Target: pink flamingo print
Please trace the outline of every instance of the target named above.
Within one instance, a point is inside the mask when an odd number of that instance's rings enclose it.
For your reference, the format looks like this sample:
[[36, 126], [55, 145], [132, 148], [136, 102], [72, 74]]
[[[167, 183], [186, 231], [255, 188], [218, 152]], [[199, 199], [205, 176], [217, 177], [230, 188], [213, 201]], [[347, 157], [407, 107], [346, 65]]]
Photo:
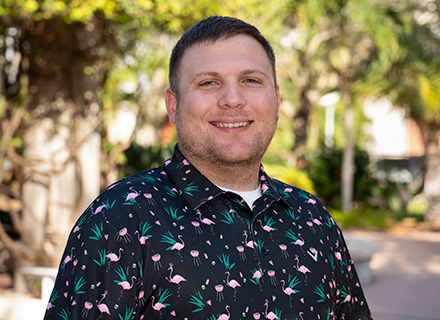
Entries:
[[266, 301], [264, 305], [266, 306], [266, 309], [264, 314], [262, 315], [264, 315], [266, 319], [274, 320], [275, 319], [279, 319], [279, 318], [276, 314], [271, 311], [272, 312], [267, 313], [268, 309], [268, 304], [269, 302], [266, 298]]
[[244, 234], [243, 234], [245, 237], [244, 243], [246, 247], [253, 248], [257, 245], [256, 244], [253, 240], [247, 241], [248, 235], [247, 231], [245, 230], [244, 229]]
[[177, 242], [172, 246], [171, 250], [177, 250], [179, 251], [183, 249], [185, 245], [185, 244], [182, 238], [182, 235], [178, 235], [178, 239], [182, 242]]
[[119, 250], [119, 257], [114, 253], [112, 253], [112, 252], [106, 255], [106, 257], [110, 259], [113, 262], [119, 261], [121, 257], [121, 253], [123, 250], [121, 247]]
[[303, 265], [299, 266], [299, 259], [298, 255], [295, 255], [295, 260], [297, 261], [297, 265], [296, 267], [297, 271], [298, 271], [304, 274], [305, 276], [306, 281], [307, 279], [307, 273], [311, 273], [311, 272], [307, 267]]
[[206, 225], [210, 226], [215, 224], [216, 223], [211, 220], [207, 218], [203, 218], [202, 220], [201, 216], [201, 212], [199, 210], [196, 214], [198, 215], [200, 222], [201, 222]]
[[138, 241], [139, 241], [141, 245], [145, 244], [146, 242], [149, 238], [150, 237], [144, 236], [139, 236], [140, 235], [139, 231], [135, 231], [135, 235], [136, 234], [138, 235]]
[[215, 289], [217, 293], [216, 296], [216, 297], [218, 301], [222, 301], [224, 298], [223, 292], [224, 288], [225, 287], [221, 284], [217, 284], [216, 286], [215, 284]]
[[75, 248], [73, 247], [72, 246], [70, 255], [67, 255], [63, 261], [63, 265], [65, 265], [69, 262], [72, 261], [73, 257], [73, 252]]
[[314, 224], [315, 222], [315, 224], [320, 226], [322, 225], [321, 221], [315, 218], [314, 219], [312, 213], [309, 209], [309, 212], [308, 212], [311, 217], [311, 218]]
[[185, 244], [182, 238], [182, 235], [178, 235], [178, 239], [182, 242], [175, 242], [173, 246], [172, 246], [170, 250], [177, 250], [179, 255], [181, 258], [182, 259], [183, 259], [180, 252], [185, 246]]
[[262, 220], [258, 220], [260, 223], [260, 225], [263, 229], [264, 230], [268, 232], [271, 232], [275, 230], [276, 229], [274, 229], [268, 225], [265, 225], [263, 226]]
[[99, 213], [105, 208], [106, 208], [108, 204], [103, 204], [99, 206], [98, 206], [94, 212], [91, 213], [94, 215], [95, 215]]
[[106, 290], [103, 295], [102, 293], [102, 297], [97, 304], [97, 306], [101, 314], [106, 313], [110, 315], [109, 309], [106, 304], [102, 303], [101, 303], [103, 299], [107, 296], [108, 292]]
[[302, 247], [305, 243], [305, 242], [302, 236], [300, 235], [302, 234], [298, 234], [298, 238], [300, 238], [296, 240], [294, 244]]
[[253, 314], [253, 318], [256, 320], [259, 320], [261, 316], [260, 313], [257, 312]]
[[227, 312], [227, 314], [222, 314], [216, 319], [219, 320], [229, 320], [230, 318], [230, 314], [229, 310], [230, 306], [227, 305], [225, 308]]
[[283, 280], [279, 281], [283, 283], [282, 288], [283, 292], [287, 295], [288, 295], [290, 300], [289, 303], [290, 301], [290, 306], [292, 306], [292, 296], [290, 295], [294, 294], [298, 293], [297, 292], [291, 288], [289, 287], [285, 288], [285, 281]]
[[127, 195], [125, 201], [126, 202], [135, 200], [140, 194], [139, 192], [133, 189], [133, 187], [128, 188], [132, 191], [132, 192]]
[[227, 274], [227, 278], [225, 282], [227, 286], [231, 287], [234, 291], [234, 299], [235, 301], [236, 292], [236, 288], [241, 286], [235, 279], [229, 280], [230, 274], [229, 270], [224, 273]]
[[169, 278], [165, 278], [171, 283], [178, 284], [179, 286], [180, 282], [188, 281], [185, 278], [179, 275], [176, 275], [172, 276], [173, 270], [173, 265], [174, 264], [170, 263], [170, 267], [167, 269], [171, 271], [170, 272]]
[[162, 268], [161, 261], [160, 263], [161, 255], [157, 253], [158, 254], [154, 254], [151, 258], [153, 260], [154, 264], [154, 270], [158, 270]]
[[131, 285], [128, 281], [123, 281], [116, 283], [122, 287], [122, 289], [127, 290], [131, 289], [133, 287], [134, 283], [134, 280], [137, 278], [134, 276], [132, 277], [132, 281]]
[[178, 285], [178, 289], [177, 291], [179, 296], [179, 294], [181, 286], [181, 284], [179, 283], [187, 281], [185, 278], [180, 275], [176, 275], [172, 276], [173, 270], [173, 265], [174, 264], [170, 263], [170, 267], [167, 269], [171, 271], [170, 272], [169, 278], [165, 278], [171, 283], [173, 283]]
[[152, 308], [157, 311], [160, 311], [161, 309], [166, 307], [165, 305], [159, 302], [156, 302], [154, 305], [154, 300], [155, 296], [152, 296]]

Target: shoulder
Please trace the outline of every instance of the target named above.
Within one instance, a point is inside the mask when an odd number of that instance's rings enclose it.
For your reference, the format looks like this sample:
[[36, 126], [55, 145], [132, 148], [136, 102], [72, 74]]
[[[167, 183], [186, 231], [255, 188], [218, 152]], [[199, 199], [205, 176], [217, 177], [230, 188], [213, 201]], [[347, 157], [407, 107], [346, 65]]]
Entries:
[[125, 216], [132, 214], [134, 215], [154, 203], [156, 198], [161, 198], [166, 192], [170, 185], [162, 166], [159, 166], [124, 178], [110, 185], [99, 195], [95, 199], [86, 209], [77, 224], [83, 220], [88, 221], [94, 220], [111, 222], [112, 224], [125, 219]]
[[168, 180], [165, 172], [162, 166], [159, 166], [124, 178], [110, 185], [95, 199], [95, 203], [91, 205], [96, 205], [96, 200], [100, 200], [111, 199], [117, 202], [122, 202], [122, 204], [133, 204], [139, 196], [147, 197], [147, 194], [160, 189], [163, 189], [165, 185], [168, 185]]
[[[281, 195], [284, 200], [294, 211], [306, 213], [309, 212], [316, 215], [322, 219], [328, 224], [334, 226], [335, 222], [326, 206], [321, 202], [319, 198], [310, 192], [306, 190], [288, 184], [276, 179], [271, 178], [272, 184], [278, 191]], [[307, 215], [304, 216], [308, 217]]]
[[276, 179], [272, 178], [271, 179], [272, 183], [283, 196], [288, 199], [292, 199], [301, 201], [301, 200], [309, 204], [318, 204], [324, 206], [321, 202], [316, 196], [309, 192], [303, 189], [288, 184]]

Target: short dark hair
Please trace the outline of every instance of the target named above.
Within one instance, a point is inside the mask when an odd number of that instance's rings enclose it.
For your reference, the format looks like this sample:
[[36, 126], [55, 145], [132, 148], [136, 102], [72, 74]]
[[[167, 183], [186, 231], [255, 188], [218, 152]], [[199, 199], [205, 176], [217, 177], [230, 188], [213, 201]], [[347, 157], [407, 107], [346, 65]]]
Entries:
[[277, 85], [275, 65], [275, 55], [272, 47], [269, 42], [260, 32], [257, 28], [237, 18], [220, 16], [212, 16], [198, 22], [185, 32], [173, 48], [170, 59], [169, 66], [169, 80], [171, 89], [178, 95], [178, 72], [182, 58], [186, 49], [198, 44], [205, 42], [214, 42], [222, 38], [227, 38], [239, 35], [247, 35], [252, 37], [258, 41], [263, 47], [267, 54], [270, 60], [273, 72], [275, 85]]

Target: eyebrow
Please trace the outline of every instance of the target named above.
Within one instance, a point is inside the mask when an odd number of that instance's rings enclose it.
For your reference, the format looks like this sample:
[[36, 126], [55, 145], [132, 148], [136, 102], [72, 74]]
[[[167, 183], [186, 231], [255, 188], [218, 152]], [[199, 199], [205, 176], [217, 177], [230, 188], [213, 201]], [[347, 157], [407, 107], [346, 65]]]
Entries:
[[260, 70], [256, 69], [247, 69], [242, 71], [241, 70], [240, 75], [247, 75], [256, 73], [261, 75], [268, 79], [270, 79], [270, 76], [268, 75], [264, 72]]

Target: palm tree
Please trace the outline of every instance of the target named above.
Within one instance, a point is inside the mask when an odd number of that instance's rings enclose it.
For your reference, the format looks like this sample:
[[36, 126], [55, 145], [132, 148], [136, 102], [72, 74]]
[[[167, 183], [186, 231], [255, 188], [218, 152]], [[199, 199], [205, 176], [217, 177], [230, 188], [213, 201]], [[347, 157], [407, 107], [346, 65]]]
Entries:
[[293, 82], [299, 84], [298, 106], [293, 123], [296, 139], [295, 143], [292, 149], [298, 159], [303, 151], [307, 135], [307, 126], [310, 112], [315, 101], [310, 100], [317, 88], [322, 93], [333, 91], [340, 91], [345, 111], [344, 119], [345, 143], [341, 173], [342, 186], [341, 191], [343, 212], [349, 209], [353, 198], [354, 157], [356, 124], [354, 118], [355, 108], [360, 107], [365, 96], [362, 89], [364, 81], [370, 73], [375, 73], [379, 70], [389, 68], [391, 63], [395, 58], [399, 48], [396, 30], [400, 25], [397, 12], [393, 11], [391, 6], [382, 1], [344, 0], [333, 0], [321, 2], [310, 0], [298, 2], [291, 1], [291, 9], [294, 13], [286, 18], [286, 24], [291, 26], [293, 34], [291, 44], [292, 49], [296, 52], [298, 64], [296, 73], [290, 71], [289, 75]]
[[425, 138], [426, 150], [425, 157], [426, 169], [424, 183], [424, 194], [428, 198], [429, 206], [425, 216], [426, 220], [440, 222], [440, 143], [439, 139], [440, 127], [440, 37], [439, 7], [434, 11], [430, 1], [426, 2], [418, 2], [409, 1], [404, 2], [406, 10], [399, 12], [403, 28], [398, 32], [399, 46], [399, 54], [387, 69], [376, 73], [372, 73], [367, 81], [368, 94], [386, 96], [397, 108], [403, 108], [408, 116], [415, 120], [419, 127], [426, 133]]

